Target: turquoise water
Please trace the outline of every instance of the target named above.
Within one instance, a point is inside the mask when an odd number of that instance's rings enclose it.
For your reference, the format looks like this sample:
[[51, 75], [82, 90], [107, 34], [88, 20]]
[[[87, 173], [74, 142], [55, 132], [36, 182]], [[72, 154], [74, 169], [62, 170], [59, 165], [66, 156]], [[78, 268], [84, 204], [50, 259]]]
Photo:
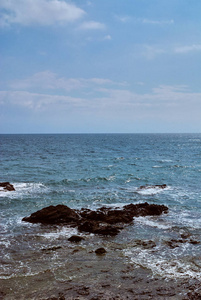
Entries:
[[[121, 206], [129, 203], [150, 202], [148, 203], [164, 204], [169, 207], [169, 214], [157, 217], [136, 218], [131, 226], [127, 230], [116, 237], [116, 242], [123, 242], [128, 245], [124, 252], [125, 257], [137, 265], [151, 269], [155, 273], [165, 277], [188, 277], [200, 279], [201, 257], [201, 245], [187, 242], [179, 244], [174, 248], [168, 248], [165, 243], [171, 239], [180, 239], [182, 234], [189, 235], [192, 240], [200, 242], [201, 222], [201, 134], [78, 134], [40, 135], [0, 135], [0, 163], [1, 167], [0, 182], [8, 181], [16, 187], [16, 192], [8, 192], [0, 191], [0, 254], [2, 261], [0, 272], [0, 278], [9, 278], [13, 276], [19, 276], [22, 272], [22, 264], [24, 274], [30, 274], [35, 272], [33, 262], [25, 259], [26, 255], [31, 249], [36, 251], [45, 245], [56, 244], [58, 236], [66, 238], [72, 233], [69, 228], [57, 229], [43, 228], [39, 225], [28, 224], [21, 221], [23, 217], [29, 215], [37, 210], [49, 205], [64, 204], [72, 208], [90, 207], [94, 209], [103, 205], [114, 206]], [[157, 246], [154, 250], [135, 248], [130, 243], [135, 239], [154, 240]], [[160, 184], [167, 184], [167, 188], [163, 190], [151, 187]], [[142, 190], [137, 189], [142, 185], [149, 185], [149, 188]], [[23, 249], [24, 259], [20, 254]], [[41, 238], [36, 240], [36, 236]]]

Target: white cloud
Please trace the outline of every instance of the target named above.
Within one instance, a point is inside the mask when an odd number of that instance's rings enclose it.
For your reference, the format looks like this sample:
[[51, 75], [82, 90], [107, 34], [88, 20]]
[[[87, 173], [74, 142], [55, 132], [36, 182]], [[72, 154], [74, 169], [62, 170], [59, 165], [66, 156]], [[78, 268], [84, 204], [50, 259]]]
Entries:
[[83, 22], [79, 27], [79, 29], [84, 30], [104, 30], [106, 28], [105, 24], [99, 22], [91, 21], [85, 21], [87, 22]]
[[72, 22], [77, 20], [81, 18], [85, 13], [84, 11], [73, 4], [72, 3], [68, 3], [62, 0], [0, 0], [0, 9], [2, 9], [0, 24], [2, 26], [10, 25], [15, 23], [27, 26], [34, 24], [45, 25], [51, 25], [57, 23], [61, 23]]
[[104, 40], [111, 40], [112, 39], [111, 35], [106, 35], [104, 38]]
[[120, 116], [125, 114], [126, 117], [147, 119], [145, 118], [161, 118], [162, 116], [168, 120], [173, 119], [177, 121], [179, 117], [185, 122], [187, 117], [190, 120], [200, 120], [201, 98], [201, 93], [194, 93], [188, 90], [187, 86], [168, 86], [162, 85], [152, 89], [149, 93], [140, 94], [128, 89], [100, 88], [96, 92], [92, 97], [75, 97], [67, 95], [53, 95], [50, 93], [37, 93], [25, 91], [0, 91], [0, 104], [4, 109], [9, 108], [9, 110], [20, 108], [22, 108], [33, 111], [36, 113], [57, 112], [59, 113], [73, 111], [76, 113], [81, 112], [91, 113], [95, 116], [99, 114], [109, 114], [113, 115], [116, 113]]
[[129, 16], [123, 16], [115, 15], [115, 18], [119, 21], [123, 23], [126, 23], [130, 21], [131, 19], [131, 17]]
[[28, 78], [20, 80], [16, 80], [9, 84], [9, 87], [16, 90], [24, 90], [37, 88], [41, 89], [58, 90], [63, 90], [67, 91], [78, 90], [89, 87], [93, 87], [103, 85], [120, 85], [124, 84], [122, 83], [115, 82], [109, 79], [101, 78], [71, 78], [59, 77], [54, 73], [49, 71], [45, 71], [43, 72], [39, 72]]
[[194, 45], [186, 46], [176, 47], [174, 51], [176, 52], [174, 53], [185, 54], [191, 52], [197, 51], [201, 51], [201, 44], [192, 44]]
[[174, 20], [170, 19], [172, 20], [160, 20], [159, 22], [159, 20], [143, 19], [142, 18], [142, 23], [146, 24], [159, 25], [169, 25], [174, 24]]
[[9, 105], [20, 106], [28, 109], [41, 110], [54, 110], [55, 108], [59, 110], [70, 107], [73, 108], [81, 108], [87, 105], [87, 100], [78, 97], [74, 97], [57, 95], [44, 94], [36, 93], [32, 93], [25, 91], [0, 91], [0, 104], [3, 105]]
[[144, 45], [144, 49], [142, 51], [142, 55], [143, 55], [148, 59], [154, 59], [156, 56], [166, 53], [166, 50], [165, 50], [159, 46], [155, 45], [154, 46], [148, 45]]

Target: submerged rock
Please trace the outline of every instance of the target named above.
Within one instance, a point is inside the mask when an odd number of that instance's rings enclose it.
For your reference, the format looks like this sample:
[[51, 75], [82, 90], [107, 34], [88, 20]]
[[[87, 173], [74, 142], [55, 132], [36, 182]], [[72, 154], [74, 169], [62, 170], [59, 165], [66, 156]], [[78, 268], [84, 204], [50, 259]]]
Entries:
[[87, 232], [96, 234], [107, 235], [113, 236], [117, 235], [122, 227], [116, 226], [112, 226], [110, 225], [97, 222], [96, 221], [86, 220], [78, 226], [78, 230], [82, 231], [83, 232]]
[[161, 184], [163, 185], [147, 185], [141, 186], [137, 189], [139, 190], [146, 189], [155, 188], [164, 189], [168, 186], [165, 184]]
[[117, 208], [114, 209], [103, 207], [95, 211], [88, 209], [75, 210], [68, 207], [64, 205], [50, 206], [42, 209], [32, 214], [28, 217], [24, 217], [22, 220], [27, 222], [36, 223], [55, 225], [69, 225], [73, 227], [77, 227], [79, 231], [83, 232], [87, 232], [97, 234], [114, 236], [118, 234], [123, 227], [124, 224], [129, 224], [133, 222], [133, 217], [144, 216], [151, 216], [158, 215], [168, 212], [168, 207], [163, 205], [149, 204], [146, 201], [145, 203], [135, 204], [130, 204], [125, 206], [121, 209]]
[[15, 191], [15, 189], [13, 185], [8, 182], [1, 182], [0, 185], [0, 187], [3, 187], [3, 191]]
[[102, 255], [106, 254], [107, 250], [106, 252], [105, 248], [99, 248], [95, 250], [95, 253], [98, 255]]
[[77, 243], [83, 240], [84, 240], [84, 238], [80, 236], [75, 235], [71, 236], [69, 239], [68, 237], [68, 241], [72, 242]]

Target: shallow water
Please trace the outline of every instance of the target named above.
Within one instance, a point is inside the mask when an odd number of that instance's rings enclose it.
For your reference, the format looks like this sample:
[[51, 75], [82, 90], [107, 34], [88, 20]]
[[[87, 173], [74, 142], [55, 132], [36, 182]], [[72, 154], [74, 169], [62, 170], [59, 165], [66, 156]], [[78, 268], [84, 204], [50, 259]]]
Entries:
[[[16, 189], [15, 193], [0, 191], [0, 277], [6, 285], [6, 291], [8, 299], [12, 283], [20, 278], [30, 287], [31, 278], [40, 274], [55, 274], [51, 278], [51, 282], [70, 280], [73, 273], [62, 268], [66, 255], [77, 249], [83, 253], [87, 253], [87, 262], [95, 246], [102, 245], [110, 250], [108, 255], [115, 260], [117, 256], [122, 257], [126, 264], [132, 264], [136, 268], [142, 268], [148, 270], [152, 276], [158, 276], [167, 280], [176, 279], [193, 279], [201, 281], [201, 241], [200, 237], [201, 227], [201, 197], [199, 180], [201, 173], [201, 134], [121, 134], [79, 135], [0, 135], [0, 161], [1, 169], [0, 182], [7, 181], [11, 182]], [[133, 225], [127, 226], [116, 238], [104, 238], [91, 235], [85, 235], [85, 241], [79, 246], [71, 244], [66, 238], [77, 233], [76, 229], [35, 225], [22, 222], [22, 218], [37, 210], [49, 205], [64, 204], [72, 208], [78, 208], [87, 207], [95, 209], [104, 205], [118, 207], [131, 203], [146, 202], [158, 204], [166, 204], [169, 208], [169, 213], [158, 217], [143, 217], [135, 218]], [[154, 242], [155, 246], [151, 247], [140, 244], [138, 241]], [[167, 184], [165, 189], [156, 188], [152, 185]], [[145, 189], [138, 189], [143, 185], [150, 185]], [[171, 244], [171, 240], [178, 241]], [[57, 247], [55, 251], [50, 249]], [[85, 276], [81, 272], [79, 276]]]

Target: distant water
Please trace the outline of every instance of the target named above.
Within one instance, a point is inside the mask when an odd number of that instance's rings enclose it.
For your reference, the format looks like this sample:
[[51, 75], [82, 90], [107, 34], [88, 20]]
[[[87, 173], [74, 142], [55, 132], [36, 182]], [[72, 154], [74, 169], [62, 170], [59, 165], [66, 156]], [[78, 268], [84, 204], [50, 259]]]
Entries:
[[[20, 276], [28, 276], [52, 267], [40, 258], [35, 256], [41, 248], [54, 245], [76, 232], [76, 229], [62, 228], [45, 228], [38, 225], [29, 224], [21, 221], [22, 218], [46, 206], [64, 204], [72, 208], [78, 208], [87, 207], [95, 209], [104, 205], [113, 206], [122, 206], [126, 204], [144, 202], [167, 205], [169, 209], [169, 214], [158, 217], [140, 217], [135, 219], [133, 225], [128, 226], [127, 230], [119, 234], [113, 241], [122, 242], [126, 245], [123, 252], [126, 258], [136, 265], [150, 269], [155, 274], [160, 275], [165, 278], [195, 278], [201, 280], [201, 245], [195, 242], [201, 242], [201, 134], [78, 134], [44, 135], [0, 135], [0, 182], [8, 181], [14, 185], [16, 192], [8, 192], [0, 191], [0, 278], [7, 279]], [[156, 247], [151, 249], [133, 247], [132, 240], [151, 240], [156, 243]], [[179, 243], [173, 248], [167, 246], [167, 241], [181, 239], [182, 234], [188, 238], [186, 243]], [[51, 263], [55, 269], [60, 262], [61, 258], [58, 254]], [[168, 184], [164, 191], [151, 185]], [[141, 185], [150, 185], [150, 188], [138, 190]]]

